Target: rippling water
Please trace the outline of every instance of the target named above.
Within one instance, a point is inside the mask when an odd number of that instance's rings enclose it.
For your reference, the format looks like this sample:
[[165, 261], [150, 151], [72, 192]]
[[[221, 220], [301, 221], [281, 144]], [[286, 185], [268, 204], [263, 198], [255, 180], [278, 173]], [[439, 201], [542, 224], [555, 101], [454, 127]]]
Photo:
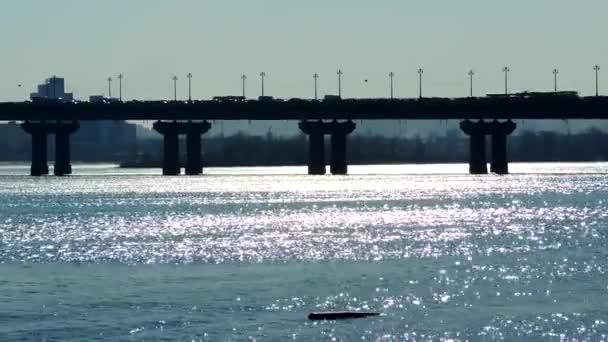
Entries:
[[[203, 177], [160, 177], [157, 170], [120, 170], [106, 166], [75, 166], [75, 177], [30, 179], [26, 167], [0, 166], [0, 340], [230, 340], [450, 340], [602, 340], [608, 338], [608, 231], [608, 163], [588, 164], [513, 164], [510, 176], [468, 176], [464, 165], [402, 166], [352, 166], [350, 176], [304, 176], [305, 168], [257, 168], [209, 169]], [[380, 318], [356, 321], [312, 323], [305, 319], [310, 311], [358, 309], [382, 312]]]

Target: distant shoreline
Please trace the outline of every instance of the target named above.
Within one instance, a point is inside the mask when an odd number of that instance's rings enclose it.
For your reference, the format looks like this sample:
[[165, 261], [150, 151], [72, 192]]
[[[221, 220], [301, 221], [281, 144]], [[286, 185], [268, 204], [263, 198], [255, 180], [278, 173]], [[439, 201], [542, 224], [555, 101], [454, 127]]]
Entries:
[[[437, 165], [444, 164], [448, 165], [457, 164], [468, 164], [468, 161], [435, 161], [431, 162], [388, 162], [366, 163], [349, 163], [348, 166], [375, 165]], [[262, 167], [306, 167], [308, 164], [274, 164], [252, 165], [239, 165], [235, 164], [231, 165], [208, 165], [203, 165], [204, 168], [215, 168]], [[117, 168], [126, 169], [158, 169], [162, 168], [162, 163], [144, 163], [125, 162], [117, 164]], [[562, 160], [560, 161], [510, 161], [510, 163], [536, 163], [540, 164], [561, 163], [603, 163], [608, 162], [608, 160], [592, 160], [582, 161]], [[179, 166], [185, 169], [185, 163]]]

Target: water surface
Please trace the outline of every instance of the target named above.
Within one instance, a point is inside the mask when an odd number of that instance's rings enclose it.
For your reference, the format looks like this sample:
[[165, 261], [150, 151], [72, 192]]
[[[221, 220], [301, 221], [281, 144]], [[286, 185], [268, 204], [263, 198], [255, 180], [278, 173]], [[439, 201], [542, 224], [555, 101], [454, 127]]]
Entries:
[[[471, 340], [519, 340], [607, 339], [608, 331], [607, 223], [608, 163], [585, 164], [511, 164], [512, 176], [467, 176], [467, 165], [351, 166], [349, 176], [306, 176], [304, 167], [208, 169], [202, 177], [161, 177], [158, 170], [121, 170], [107, 166], [75, 166], [75, 176], [29, 178], [27, 166], [0, 166], [0, 334], [3, 340], [256, 340], [377, 340], [386, 341], [442, 339]], [[380, 318], [354, 321], [312, 323], [305, 320], [308, 312], [347, 309], [381, 311]]]

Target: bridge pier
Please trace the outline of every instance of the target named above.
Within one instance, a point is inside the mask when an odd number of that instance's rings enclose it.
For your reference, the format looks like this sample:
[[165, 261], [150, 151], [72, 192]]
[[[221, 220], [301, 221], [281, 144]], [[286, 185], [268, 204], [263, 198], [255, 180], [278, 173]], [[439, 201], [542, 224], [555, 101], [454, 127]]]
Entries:
[[492, 137], [492, 153], [491, 172], [498, 174], [508, 174], [507, 143], [507, 136], [514, 132], [516, 128], [516, 124], [510, 120], [502, 123], [495, 120], [490, 125], [490, 129]]
[[507, 143], [507, 136], [515, 130], [516, 124], [511, 121], [501, 123], [496, 120], [489, 123], [482, 120], [474, 122], [465, 119], [460, 125], [463, 132], [470, 136], [470, 149], [469, 170], [470, 174], [488, 174], [486, 154], [486, 135], [492, 135], [492, 158], [490, 171], [497, 174], [508, 174]]
[[351, 121], [340, 123], [334, 120], [331, 124], [331, 161], [330, 170], [333, 175], [345, 175], [348, 173], [348, 169], [346, 153], [346, 136], [354, 131], [356, 125]]
[[179, 161], [179, 143], [178, 134], [175, 132], [167, 131], [164, 135], [163, 165], [163, 175], [168, 176], [172, 176], [179, 175], [181, 172]]
[[308, 174], [311, 175], [322, 175], [326, 174], [325, 151], [325, 124], [320, 120], [318, 121], [303, 121], [299, 123], [299, 127], [304, 133], [308, 135], [309, 145]]
[[175, 176], [181, 174], [181, 170], [179, 158], [179, 135], [182, 134], [186, 135], [186, 152], [187, 156], [186, 165], [186, 175], [198, 175], [202, 174], [201, 139], [201, 135], [205, 133], [212, 127], [208, 122], [167, 122], [159, 121], [153, 124], [154, 130], [163, 135], [164, 146], [163, 157], [163, 175], [168, 176]]
[[202, 143], [201, 142], [201, 137], [204, 133], [208, 132], [212, 125], [207, 122], [203, 122], [199, 123], [188, 123], [186, 128], [187, 130], [186, 136], [187, 146], [186, 175], [199, 175], [203, 173], [203, 168], [201, 152]]
[[56, 141], [55, 146], [55, 160], [54, 175], [58, 176], [71, 175], [72, 173], [72, 168], [70, 154], [70, 136], [79, 129], [79, 125], [76, 121], [71, 123], [61, 124], [57, 124], [55, 128], [55, 137]]
[[47, 137], [51, 134], [55, 134], [56, 141], [55, 152], [56, 150], [54, 175], [59, 176], [68, 175], [72, 173], [70, 157], [70, 135], [77, 131], [80, 125], [76, 122], [65, 123], [59, 122], [54, 123], [38, 122], [31, 122], [26, 121], [21, 126], [24, 131], [31, 135], [32, 149], [32, 160], [30, 172], [31, 176], [49, 175], [47, 147]]
[[48, 132], [45, 122], [37, 123], [26, 122], [21, 125], [22, 129], [31, 136], [31, 165], [30, 172], [31, 176], [40, 176], [49, 174], [47, 151], [47, 140]]
[[311, 175], [323, 175], [326, 173], [325, 148], [324, 135], [331, 135], [331, 149], [330, 170], [332, 174], [339, 175], [345, 175], [348, 171], [346, 151], [346, 139], [347, 135], [353, 132], [356, 126], [352, 121], [342, 122], [335, 121], [329, 122], [317, 121], [304, 121], [300, 122], [299, 126], [302, 131], [309, 136], [309, 152], [308, 173]]

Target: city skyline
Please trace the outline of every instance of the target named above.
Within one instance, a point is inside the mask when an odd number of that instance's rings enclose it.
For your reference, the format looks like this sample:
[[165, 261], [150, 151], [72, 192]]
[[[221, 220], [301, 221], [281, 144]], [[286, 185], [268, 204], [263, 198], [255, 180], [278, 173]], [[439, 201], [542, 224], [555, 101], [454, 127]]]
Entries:
[[[478, 0], [463, 3], [417, 4], [388, 1], [372, 5], [363, 1], [309, 2], [305, 4], [286, 4], [273, 0], [262, 6], [241, 1], [180, 1], [168, 4], [160, 1], [110, 1], [106, 4], [81, 4], [61, 0], [51, 3], [10, 3], [0, 16], [6, 28], [0, 34], [5, 45], [0, 88], [0, 101], [24, 100], [37, 83], [55, 74], [66, 78], [66, 87], [81, 99], [91, 94], [107, 94], [107, 78], [124, 74], [123, 95], [124, 99], [171, 99], [174, 91], [170, 76], [179, 75], [178, 98], [187, 100], [186, 74], [195, 74], [191, 93], [194, 99], [226, 95], [241, 95], [242, 74], [253, 76], [263, 70], [272, 76], [265, 84], [266, 95], [282, 98], [298, 97], [313, 98], [313, 81], [310, 76], [317, 72], [319, 96], [338, 93], [335, 70], [343, 70], [343, 97], [389, 97], [387, 72], [394, 72], [394, 97], [418, 97], [418, 68], [424, 69], [424, 97], [450, 97], [469, 96], [469, 70], [475, 69], [475, 94], [501, 93], [504, 88], [501, 70], [506, 64], [510, 67], [509, 80], [510, 92], [529, 91], [552, 91], [554, 84], [553, 68], [559, 69], [559, 90], [577, 90], [583, 95], [595, 95], [594, 65], [607, 65], [608, 47], [599, 43], [603, 29], [601, 14], [608, 4], [592, 0], [582, 6], [563, 1], [540, 1], [532, 4], [518, 0], [503, 8]], [[260, 88], [252, 82], [247, 84], [247, 97], [260, 96]], [[541, 20], [549, 12], [555, 17], [551, 24]], [[600, 71], [600, 93], [605, 89]], [[187, 37], [187, 44], [174, 37]], [[341, 25], [333, 25], [338, 17]]]

